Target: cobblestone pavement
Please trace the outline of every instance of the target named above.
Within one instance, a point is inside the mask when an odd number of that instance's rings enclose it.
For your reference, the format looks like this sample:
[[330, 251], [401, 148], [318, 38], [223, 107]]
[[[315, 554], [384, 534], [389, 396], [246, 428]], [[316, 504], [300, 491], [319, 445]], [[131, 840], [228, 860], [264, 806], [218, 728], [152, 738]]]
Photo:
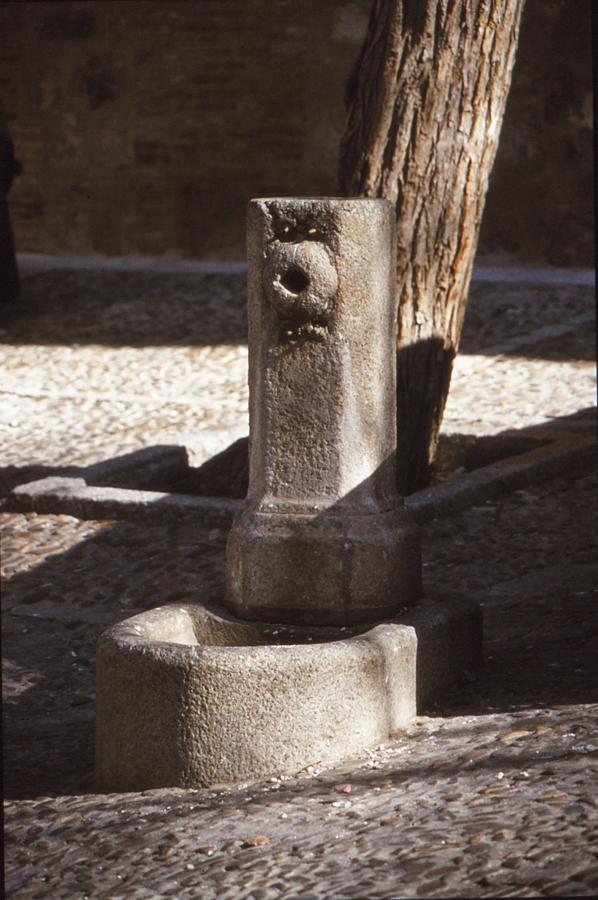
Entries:
[[[79, 520], [66, 516], [2, 514], [3, 561], [4, 725], [6, 882], [9, 896], [62, 898], [223, 897], [357, 897], [594, 896], [598, 890], [598, 629], [596, 623], [596, 474], [572, 471], [565, 477], [525, 488], [426, 527], [423, 568], [428, 585], [477, 597], [485, 611], [485, 673], [422, 714], [410, 731], [333, 770], [314, 763], [299, 775], [222, 788], [101, 795], [93, 792], [93, 653], [100, 630], [136, 610], [196, 596], [217, 598], [222, 592], [224, 534], [223, 530]], [[0, 420], [10, 437], [2, 462], [27, 472], [94, 461], [154, 443], [186, 443], [199, 461], [246, 432], [242, 292], [239, 276], [78, 270], [40, 272], [25, 280], [22, 304], [9, 315], [2, 332], [6, 395]], [[592, 289], [582, 284], [517, 282], [479, 281], [475, 289], [444, 429], [472, 435], [558, 420], [594, 404]], [[583, 415], [566, 427], [588, 427]]]

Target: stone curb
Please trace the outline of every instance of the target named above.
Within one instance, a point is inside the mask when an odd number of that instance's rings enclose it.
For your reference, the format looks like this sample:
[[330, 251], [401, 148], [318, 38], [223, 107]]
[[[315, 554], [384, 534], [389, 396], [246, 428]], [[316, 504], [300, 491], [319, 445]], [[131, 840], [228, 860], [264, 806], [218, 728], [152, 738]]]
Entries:
[[[14, 479], [18, 486], [27, 486], [35, 484], [39, 481], [53, 481], [57, 478], [71, 480], [83, 481], [86, 485], [115, 487], [120, 486], [136, 489], [149, 488], [153, 485], [184, 477], [188, 469], [188, 456], [186, 448], [180, 445], [155, 445], [83, 467], [73, 466], [56, 467], [56, 475], [41, 479], [19, 480], [20, 466], [7, 466], [1, 470], [3, 476]], [[24, 467], [25, 471], [30, 470], [37, 467]]]
[[[139, 465], [147, 463], [151, 470], [151, 479], [167, 477], [173, 472], [182, 473], [186, 464], [186, 453], [183, 447], [149, 448], [84, 470], [85, 477], [50, 477], [17, 486], [0, 502], [0, 511], [71, 515], [81, 519], [124, 519], [158, 523], [171, 520], [191, 519], [211, 527], [228, 527], [245, 501], [240, 500], [91, 485], [87, 482], [98, 478], [122, 481], [134, 471], [137, 480], [147, 484], [148, 478], [136, 471]], [[592, 437], [552, 432], [547, 428], [544, 434], [546, 443], [524, 453], [512, 456], [411, 495], [405, 500], [405, 505], [422, 524], [436, 518], [446, 516], [506, 493], [574, 469], [583, 474], [595, 464], [596, 440]]]
[[493, 346], [484, 347], [481, 360], [478, 354], [462, 354], [457, 357], [456, 365], [461, 372], [465, 372], [469, 375], [491, 367], [496, 364], [496, 358], [501, 358], [534, 346], [542, 341], [564, 336], [586, 327], [594, 329], [596, 320], [595, 313], [588, 314], [584, 313], [557, 324], [553, 323], [538, 328], [521, 336], [507, 340]]
[[165, 480], [184, 476], [188, 468], [188, 455], [185, 447], [178, 445], [155, 445], [85, 467], [81, 470], [80, 475], [87, 484], [98, 486], [149, 486], [159, 480]]
[[483, 609], [473, 600], [454, 594], [443, 596], [438, 592], [429, 592], [425, 599], [397, 618], [402, 625], [414, 627], [417, 638], [416, 684], [416, 705], [418, 714], [446, 696], [458, 684], [464, 680], [473, 680], [484, 670], [483, 637]]
[[21, 512], [35, 512], [43, 514], [69, 515], [82, 519], [121, 519], [160, 523], [191, 518], [216, 527], [230, 524], [234, 515], [241, 507], [243, 501], [237, 500], [117, 488], [88, 486], [83, 479], [52, 477], [16, 487], [0, 505], [0, 511]]
[[418, 522], [422, 523], [458, 512], [506, 493], [563, 473], [578, 470], [581, 475], [595, 465], [596, 443], [594, 438], [559, 434], [547, 443], [521, 454], [509, 457], [461, 476], [450, 479], [441, 484], [412, 494], [405, 501], [407, 508], [411, 510]]

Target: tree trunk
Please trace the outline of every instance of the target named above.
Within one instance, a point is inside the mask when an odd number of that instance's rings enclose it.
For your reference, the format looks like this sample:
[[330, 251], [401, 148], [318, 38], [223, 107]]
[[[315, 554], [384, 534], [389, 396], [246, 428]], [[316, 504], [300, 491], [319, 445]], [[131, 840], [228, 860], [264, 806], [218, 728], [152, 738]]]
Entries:
[[397, 346], [398, 487], [403, 495], [426, 486], [450, 383], [453, 362], [458, 347], [488, 181], [495, 155], [511, 76], [524, 0], [374, 0], [364, 45], [348, 87], [348, 120], [341, 148], [338, 185], [342, 196], [386, 197], [397, 206], [397, 297], [399, 305], [399, 328]]

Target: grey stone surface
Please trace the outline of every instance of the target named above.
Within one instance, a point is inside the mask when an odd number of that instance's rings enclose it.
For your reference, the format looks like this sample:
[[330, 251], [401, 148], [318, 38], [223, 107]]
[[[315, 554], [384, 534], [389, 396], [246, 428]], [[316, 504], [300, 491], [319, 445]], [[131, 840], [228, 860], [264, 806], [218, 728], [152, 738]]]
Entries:
[[250, 431], [249, 489], [246, 505], [235, 521], [228, 540], [227, 605], [243, 618], [339, 625], [389, 618], [397, 609], [413, 604], [421, 594], [419, 533], [396, 491], [395, 455], [396, 443], [395, 346], [396, 335], [394, 217], [392, 205], [382, 200], [320, 198], [251, 200], [248, 212], [248, 280]]
[[83, 468], [80, 474], [88, 485], [99, 486], [105, 485], [114, 487], [119, 485], [138, 488], [150, 487], [157, 481], [162, 482], [182, 476], [188, 468], [188, 457], [185, 447], [176, 445], [157, 445], [136, 451], [111, 459], [104, 460]]
[[523, 453], [502, 459], [495, 463], [414, 493], [407, 499], [406, 504], [418, 522], [423, 523], [435, 518], [449, 515], [463, 509], [497, 497], [504, 493], [524, 487], [567, 471], [577, 472], [580, 476], [595, 466], [596, 444], [593, 436], [560, 433], [556, 434], [546, 433], [546, 443]]
[[204, 786], [281, 773], [293, 773], [313, 763], [332, 763], [361, 752], [411, 724], [416, 711], [416, 633], [414, 628], [392, 622], [344, 639], [337, 629], [287, 629], [243, 622], [215, 609], [191, 605], [163, 607], [139, 614], [105, 632], [99, 643], [96, 661], [96, 779], [99, 789], [130, 791], [165, 786]]
[[84, 484], [95, 486], [123, 486], [136, 489], [155, 489], [159, 486], [186, 477], [189, 471], [187, 448], [180, 445], [165, 445], [159, 444], [108, 458], [85, 466], [59, 466], [51, 468], [43, 465], [5, 466], [0, 471], [0, 494], [5, 494], [16, 486], [27, 485], [43, 481], [44, 477], [57, 478], [83, 479]]
[[126, 791], [166, 786], [210, 786], [283, 773], [292, 774], [314, 764], [331, 765], [364, 752], [411, 726], [417, 711], [440, 699], [466, 675], [473, 678], [481, 672], [482, 615], [478, 604], [448, 596], [438, 603], [430, 600], [390, 622], [366, 630], [274, 625], [241, 621], [216, 605], [169, 605], [138, 614], [107, 630], [100, 639], [96, 660], [96, 784], [101, 790]]
[[82, 478], [51, 477], [17, 486], [0, 504], [0, 509], [25, 512], [32, 511], [43, 513], [62, 513], [76, 516], [82, 519], [111, 518], [141, 519], [145, 521], [171, 521], [193, 520], [216, 525], [229, 524], [233, 516], [240, 508], [240, 502], [233, 499], [205, 497], [145, 490], [133, 490], [103, 486], [88, 486]]
[[[549, 428], [523, 430], [517, 433], [519, 439], [529, 433], [538, 444], [530, 450], [505, 457], [498, 462], [459, 474], [405, 498], [405, 506], [420, 524], [439, 518], [562, 473], [574, 471], [581, 475], [593, 469], [595, 464], [595, 419], [593, 415], [584, 418], [552, 422]], [[233, 519], [242, 509], [242, 501], [237, 499], [120, 488], [89, 486], [82, 478], [54, 476], [18, 485], [0, 503], [0, 508], [6, 511], [72, 515], [89, 520], [105, 518], [140, 520], [148, 522], [195, 520], [229, 529]], [[145, 480], [143, 470], [137, 470], [134, 477]]]

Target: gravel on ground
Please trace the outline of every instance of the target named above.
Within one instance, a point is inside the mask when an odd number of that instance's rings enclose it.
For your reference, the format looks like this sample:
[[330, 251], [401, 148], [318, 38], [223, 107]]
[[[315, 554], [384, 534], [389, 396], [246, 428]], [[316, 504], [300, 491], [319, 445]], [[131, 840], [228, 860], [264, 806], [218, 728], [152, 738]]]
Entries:
[[[163, 789], [134, 794], [97, 794], [93, 788], [94, 646], [103, 628], [135, 611], [171, 602], [222, 596], [225, 530], [184, 525], [78, 520], [68, 516], [5, 513], [1, 517], [3, 560], [4, 767], [6, 886], [8, 895], [23, 898], [348, 898], [550, 896], [594, 896], [598, 891], [598, 628], [596, 620], [596, 474], [571, 471], [561, 478], [533, 485], [427, 525], [424, 543], [424, 580], [437, 591], [465, 593], [483, 605], [485, 620], [485, 673], [423, 711], [409, 731], [333, 769], [316, 761], [296, 776], [197, 790]], [[58, 466], [83, 465], [152, 444], [183, 443], [199, 463], [247, 432], [243, 281], [238, 274], [48, 269], [24, 278], [22, 298], [5, 320], [0, 337], [5, 372], [0, 424], [7, 437], [1, 465], [52, 471]], [[595, 405], [591, 286], [578, 283], [499, 279], [476, 282], [444, 426], [445, 431], [479, 436], [549, 422], [571, 427], [566, 417]]]

